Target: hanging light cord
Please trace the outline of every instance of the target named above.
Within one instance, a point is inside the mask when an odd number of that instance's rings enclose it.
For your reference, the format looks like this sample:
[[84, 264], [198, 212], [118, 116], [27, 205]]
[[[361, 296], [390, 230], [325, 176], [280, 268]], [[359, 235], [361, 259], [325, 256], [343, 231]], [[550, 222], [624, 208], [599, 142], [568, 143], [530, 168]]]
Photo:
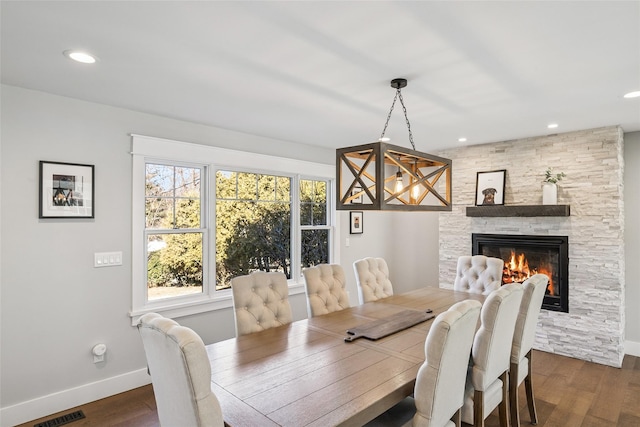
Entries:
[[380, 139], [384, 138], [395, 104], [398, 97], [402, 106], [407, 126], [409, 137], [409, 141], [414, 151], [415, 150], [415, 146], [408, 117], [407, 112], [401, 93], [401, 89], [397, 87], [395, 96], [383, 129]]

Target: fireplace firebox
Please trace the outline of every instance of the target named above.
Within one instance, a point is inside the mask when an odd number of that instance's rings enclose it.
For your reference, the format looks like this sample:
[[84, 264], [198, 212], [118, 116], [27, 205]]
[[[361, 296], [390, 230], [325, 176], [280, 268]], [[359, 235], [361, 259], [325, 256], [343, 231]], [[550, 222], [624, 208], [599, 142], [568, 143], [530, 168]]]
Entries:
[[522, 283], [530, 276], [537, 273], [546, 274], [549, 278], [549, 282], [542, 306], [543, 309], [568, 313], [568, 236], [544, 236], [489, 234], [481, 234], [473, 233], [472, 238], [472, 255], [483, 255], [491, 257], [501, 258], [504, 262], [502, 284], [517, 283]]

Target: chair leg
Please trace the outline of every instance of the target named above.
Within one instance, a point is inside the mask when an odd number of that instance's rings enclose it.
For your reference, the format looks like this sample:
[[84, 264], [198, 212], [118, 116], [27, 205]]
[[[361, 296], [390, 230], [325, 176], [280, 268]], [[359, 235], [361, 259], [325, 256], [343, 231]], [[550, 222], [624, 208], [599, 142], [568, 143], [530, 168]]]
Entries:
[[528, 372], [526, 377], [524, 380], [529, 412], [530, 416], [531, 424], [536, 425], [538, 423], [533, 390], [532, 385], [532, 351], [530, 350], [526, 356], [528, 360]]
[[484, 427], [484, 397], [482, 391], [475, 390], [474, 393], [474, 427]]
[[511, 363], [510, 367], [509, 376], [509, 393], [510, 405], [511, 425], [514, 427], [520, 427], [519, 407], [518, 388], [519, 386], [518, 381], [519, 365], [516, 363]]
[[461, 427], [461, 413], [462, 409], [461, 408], [456, 411], [451, 419], [454, 423], [456, 427]]
[[503, 384], [502, 389], [502, 400], [499, 405], [499, 411], [500, 427], [509, 427], [510, 423], [509, 414], [509, 372], [505, 371], [499, 376]]

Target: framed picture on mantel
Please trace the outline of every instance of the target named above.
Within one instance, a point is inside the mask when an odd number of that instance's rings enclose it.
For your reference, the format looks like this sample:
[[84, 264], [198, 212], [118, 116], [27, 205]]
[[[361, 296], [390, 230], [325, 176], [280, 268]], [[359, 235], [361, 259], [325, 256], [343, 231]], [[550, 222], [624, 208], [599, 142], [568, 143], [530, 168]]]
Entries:
[[506, 175], [506, 170], [494, 170], [496, 171], [477, 172], [476, 193], [475, 205], [478, 206], [504, 205], [505, 177]]

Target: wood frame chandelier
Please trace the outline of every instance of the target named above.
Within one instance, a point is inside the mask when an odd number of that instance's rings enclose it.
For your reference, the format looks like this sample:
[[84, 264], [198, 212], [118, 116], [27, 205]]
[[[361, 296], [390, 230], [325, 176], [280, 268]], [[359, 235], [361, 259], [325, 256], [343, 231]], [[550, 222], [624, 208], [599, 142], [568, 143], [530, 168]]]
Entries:
[[[407, 86], [407, 79], [399, 78], [391, 80], [391, 87], [397, 90], [382, 133], [378, 141], [373, 143], [336, 149], [337, 204], [336, 210], [427, 211], [451, 211], [452, 164], [451, 160], [415, 150], [411, 129], [401, 92], [402, 88]], [[389, 144], [389, 139], [384, 136], [397, 99], [400, 100], [404, 113], [412, 149]]]

